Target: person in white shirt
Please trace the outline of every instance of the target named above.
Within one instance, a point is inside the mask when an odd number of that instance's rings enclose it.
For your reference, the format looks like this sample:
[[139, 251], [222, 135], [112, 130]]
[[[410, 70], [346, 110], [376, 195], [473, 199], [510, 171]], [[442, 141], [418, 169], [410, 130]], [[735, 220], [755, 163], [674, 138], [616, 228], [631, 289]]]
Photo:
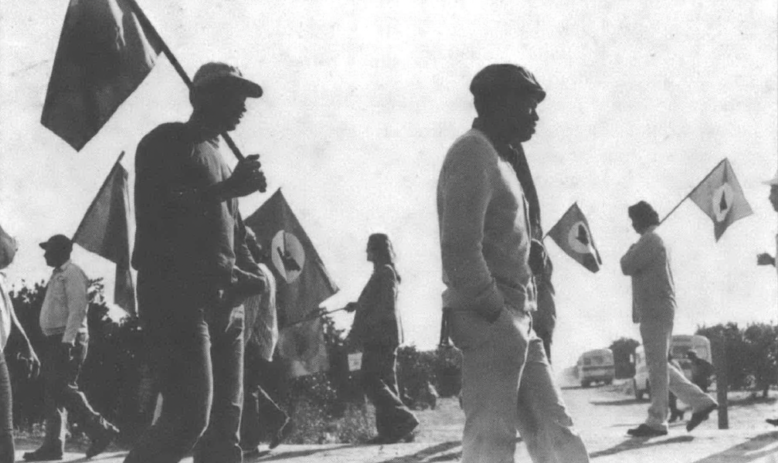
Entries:
[[103, 452], [119, 433], [118, 429], [93, 410], [84, 394], [79, 389], [77, 381], [87, 354], [88, 342], [87, 311], [88, 307], [88, 279], [83, 270], [70, 260], [72, 241], [64, 235], [55, 235], [39, 246], [45, 250], [44, 257], [48, 266], [54, 269], [46, 289], [46, 293], [40, 315], [40, 326], [47, 339], [41, 373], [44, 379], [44, 403], [46, 418], [44, 441], [38, 449], [24, 454], [25, 461], [59, 460], [63, 458], [66, 428], [63, 414], [65, 410], [82, 426], [91, 441], [85, 457], [90, 458]]
[[639, 240], [631, 246], [620, 262], [623, 274], [631, 277], [633, 297], [632, 314], [634, 323], [639, 323], [641, 336], [645, 351], [651, 389], [651, 403], [646, 421], [638, 426], [627, 431], [632, 437], [652, 437], [666, 435], [668, 431], [669, 392], [673, 393], [678, 399], [692, 407], [693, 413], [686, 426], [687, 431], [694, 430], [718, 405], [714, 400], [689, 381], [678, 369], [668, 364], [668, 358], [676, 308], [675, 289], [668, 250], [662, 237], [655, 231], [660, 223], [657, 212], [646, 201], [641, 201], [627, 209], [634, 230], [641, 235]]
[[16, 316], [12, 302], [7, 289], [3, 270], [11, 264], [17, 250], [16, 240], [10, 236], [0, 226], [0, 463], [13, 463], [15, 459], [15, 451], [13, 437], [12, 399], [10, 379], [4, 353], [5, 348], [13, 327], [18, 330], [23, 339], [23, 343], [17, 357], [25, 363], [28, 378], [34, 378], [39, 374], [40, 363], [25, 331]]

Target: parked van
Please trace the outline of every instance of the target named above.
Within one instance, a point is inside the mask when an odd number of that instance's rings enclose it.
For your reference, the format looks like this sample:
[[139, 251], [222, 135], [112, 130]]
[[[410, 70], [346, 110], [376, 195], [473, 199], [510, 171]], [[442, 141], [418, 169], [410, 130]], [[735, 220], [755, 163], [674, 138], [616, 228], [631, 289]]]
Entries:
[[[671, 342], [670, 351], [672, 356], [681, 366], [685, 376], [691, 380], [691, 363], [686, 357], [686, 353], [691, 350], [695, 351], [699, 357], [712, 363], [712, 357], [710, 345], [710, 341], [706, 337], [697, 335], [673, 335]], [[636, 347], [635, 356], [635, 375], [633, 379], [633, 387], [636, 399], [641, 400], [645, 394], [650, 396], [650, 386], [648, 376], [648, 371], [643, 345]]]
[[611, 349], [597, 349], [583, 353], [580, 357], [577, 364], [577, 373], [582, 387], [587, 388], [593, 383], [598, 382], [602, 382], [606, 384], [611, 384], [615, 376], [615, 366]]

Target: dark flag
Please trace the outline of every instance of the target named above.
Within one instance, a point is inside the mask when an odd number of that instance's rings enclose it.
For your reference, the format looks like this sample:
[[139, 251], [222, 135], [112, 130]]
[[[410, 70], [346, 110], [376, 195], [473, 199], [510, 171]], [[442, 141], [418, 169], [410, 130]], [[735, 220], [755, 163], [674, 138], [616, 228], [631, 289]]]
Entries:
[[244, 221], [255, 233], [259, 243], [270, 251], [273, 270], [277, 275], [279, 320], [281, 326], [278, 351], [291, 365], [291, 375], [298, 376], [326, 370], [328, 365], [321, 318], [298, 323], [317, 311], [321, 302], [335, 294], [339, 290], [329, 275], [319, 255], [279, 189], [253, 214]]
[[121, 164], [122, 153], [110, 172], [82, 220], [73, 238], [74, 243], [115, 263], [116, 267], [116, 277], [114, 293], [114, 303], [129, 313], [135, 314], [136, 306], [134, 286], [130, 266], [130, 244], [129, 240], [131, 219], [128, 183], [128, 173]]
[[102, 127], [125, 100], [141, 83], [153, 68], [161, 49], [157, 36], [142, 26], [127, 0], [71, 0], [65, 18], [64, 24], [55, 58], [40, 122], [77, 150], [81, 149]]
[[587, 219], [575, 202], [547, 234], [552, 238], [563, 251], [590, 271], [594, 273], [598, 272], [602, 263], [600, 256], [593, 239]]

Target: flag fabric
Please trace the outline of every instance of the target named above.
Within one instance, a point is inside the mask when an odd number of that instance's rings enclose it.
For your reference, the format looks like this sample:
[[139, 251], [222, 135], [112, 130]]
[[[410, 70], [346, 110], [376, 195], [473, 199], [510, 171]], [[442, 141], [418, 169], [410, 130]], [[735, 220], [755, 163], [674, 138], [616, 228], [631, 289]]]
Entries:
[[129, 313], [135, 314], [136, 310], [135, 291], [130, 266], [130, 203], [128, 185], [128, 173], [120, 162], [124, 154], [122, 153], [110, 172], [82, 220], [73, 238], [74, 243], [115, 263], [116, 267], [116, 277], [114, 293], [114, 303]]
[[593, 239], [587, 219], [576, 203], [574, 203], [548, 233], [548, 236], [552, 238], [563, 251], [586, 268], [594, 273], [598, 272], [602, 263], [600, 255]]
[[295, 376], [322, 371], [329, 368], [323, 335], [323, 327], [320, 319], [297, 324], [318, 310], [319, 304], [337, 292], [338, 288], [328, 273], [316, 250], [279, 189], [253, 214], [244, 221], [255, 233], [259, 244], [269, 251], [271, 258], [271, 268], [276, 276], [278, 292], [277, 301], [280, 331], [278, 351], [292, 365], [291, 374]]
[[729, 162], [726, 158], [690, 193], [689, 197], [714, 223], [714, 235], [717, 242], [729, 226], [736, 221], [753, 214], [752, 210]]
[[125, 100], [141, 83], [152, 69], [162, 48], [157, 35], [152, 31], [142, 26], [132, 7], [134, 0], [70, 0], [53, 66], [42, 114], [41, 123], [77, 150], [81, 149], [102, 127]]

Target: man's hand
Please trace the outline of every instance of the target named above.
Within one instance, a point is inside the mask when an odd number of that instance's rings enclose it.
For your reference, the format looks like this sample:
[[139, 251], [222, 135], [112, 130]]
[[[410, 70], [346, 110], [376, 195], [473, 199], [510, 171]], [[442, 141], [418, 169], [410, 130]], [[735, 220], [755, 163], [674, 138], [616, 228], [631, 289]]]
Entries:
[[28, 342], [23, 351], [18, 354], [16, 358], [24, 364], [24, 371], [28, 379], [32, 379], [37, 378], [40, 372], [40, 361], [29, 343]]
[[264, 192], [267, 187], [267, 182], [264, 173], [260, 170], [261, 166], [258, 153], [247, 157], [239, 161], [231, 176], [225, 182], [226, 192], [229, 197], [239, 197], [246, 196], [256, 191]]
[[344, 308], [345, 311], [351, 313], [356, 311], [358, 307], [358, 304], [355, 302], [349, 302]]
[[775, 266], [775, 259], [770, 255], [766, 253], [762, 253], [757, 255], [757, 265], [763, 266], [766, 265], [770, 265]]

